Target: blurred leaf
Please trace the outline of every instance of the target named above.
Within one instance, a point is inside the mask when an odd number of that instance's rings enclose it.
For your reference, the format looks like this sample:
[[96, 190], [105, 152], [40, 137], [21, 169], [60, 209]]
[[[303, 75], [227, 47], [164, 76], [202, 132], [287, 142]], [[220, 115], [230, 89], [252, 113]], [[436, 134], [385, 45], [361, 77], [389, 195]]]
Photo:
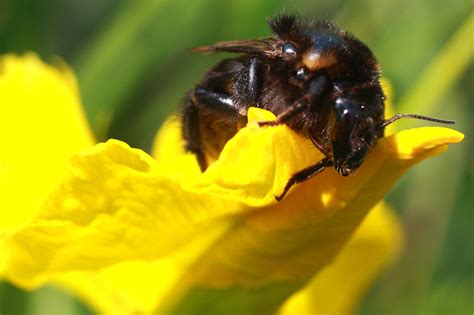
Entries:
[[[396, 0], [383, 2], [384, 6], [394, 5], [382, 19], [372, 25], [374, 35], [368, 38], [368, 44], [376, 54], [382, 67], [384, 73], [393, 83], [396, 91], [400, 93], [405, 92], [413, 86], [417, 78], [430, 61], [434, 59], [436, 54], [449, 39], [462, 21], [467, 17], [472, 8], [472, 4], [465, 0], [454, 0], [447, 2], [424, 0], [413, 1], [409, 2]], [[365, 25], [365, 19], [360, 19], [359, 24]], [[380, 5], [376, 1], [371, 8]], [[393, 12], [400, 12], [394, 15]]]
[[0, 282], [0, 314], [12, 314], [19, 315], [28, 314], [29, 306], [29, 299], [30, 295], [27, 293], [6, 282]]
[[399, 112], [415, 112], [419, 113], [430, 112], [430, 108], [434, 107], [448, 90], [457, 82], [473, 60], [474, 52], [472, 45], [474, 25], [474, 14], [471, 14], [462, 24], [450, 40], [445, 45], [441, 51], [416, 80], [412, 87], [403, 97], [399, 102]]
[[199, 12], [209, 0], [193, 2], [162, 0], [156, 1], [125, 1], [118, 9], [115, 15], [79, 57], [75, 63], [79, 79], [85, 106], [95, 130], [103, 137], [106, 131], [113, 112], [125, 102], [141, 84], [141, 80], [157, 60], [170, 58], [174, 54], [187, 48], [182, 40], [190, 30], [188, 25], [194, 25]]
[[472, 298], [474, 293], [474, 286], [471, 278], [471, 281], [467, 280], [455, 281], [443, 281], [433, 286], [427, 296], [425, 302], [419, 312], [413, 314], [422, 315], [428, 315], [463, 314], [470, 315], [474, 313], [474, 303]]
[[73, 296], [55, 287], [47, 286], [36, 291], [32, 294], [30, 302], [31, 306], [28, 314], [31, 315], [58, 314], [72, 315], [79, 314], [90, 314], [90, 311], [83, 305], [76, 303]]
[[22, 53], [33, 49], [39, 53], [46, 55], [51, 54], [50, 47], [51, 39], [48, 35], [48, 21], [51, 16], [49, 9], [49, 3], [40, 1], [30, 0], [18, 1], [10, 0], [0, 1], [0, 52], [15, 52]]

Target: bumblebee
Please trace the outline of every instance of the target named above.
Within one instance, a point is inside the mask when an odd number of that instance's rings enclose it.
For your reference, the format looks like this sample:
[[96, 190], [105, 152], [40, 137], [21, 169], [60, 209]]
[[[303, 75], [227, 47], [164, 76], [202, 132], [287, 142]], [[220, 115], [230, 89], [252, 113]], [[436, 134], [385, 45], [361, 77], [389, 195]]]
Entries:
[[234, 58], [223, 60], [207, 72], [192, 92], [186, 97], [182, 110], [182, 133], [187, 150], [195, 154], [201, 170], [205, 171], [210, 160], [217, 159], [225, 144], [239, 129], [246, 125], [248, 108], [252, 106], [270, 111], [276, 115], [276, 120], [259, 122], [261, 126], [285, 124], [299, 134], [311, 140], [314, 145], [325, 157], [319, 162], [296, 173], [291, 177], [284, 190], [276, 199], [281, 200], [292, 186], [316, 175], [328, 167], [334, 167], [341, 176], [348, 176], [359, 168], [370, 150], [384, 134], [384, 127], [401, 118], [413, 118], [451, 124], [452, 121], [411, 114], [398, 114], [389, 119], [384, 119], [385, 96], [380, 83], [380, 67], [372, 51], [357, 38], [328, 21], [314, 20], [303, 20], [295, 15], [282, 14], [268, 22], [273, 36], [261, 39], [220, 42], [213, 45], [195, 48], [196, 52], [228, 52], [241, 54]]

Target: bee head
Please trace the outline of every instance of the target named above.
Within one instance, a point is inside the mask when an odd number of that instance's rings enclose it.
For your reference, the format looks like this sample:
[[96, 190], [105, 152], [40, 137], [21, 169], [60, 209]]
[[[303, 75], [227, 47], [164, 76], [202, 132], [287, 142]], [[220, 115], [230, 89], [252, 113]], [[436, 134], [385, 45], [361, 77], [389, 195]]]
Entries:
[[344, 176], [348, 176], [358, 169], [363, 163], [367, 154], [370, 150], [384, 134], [385, 127], [398, 120], [404, 118], [408, 118], [436, 122], [446, 124], [454, 124], [453, 120], [447, 120], [415, 114], [398, 114], [388, 119], [383, 119], [383, 108], [384, 96], [377, 86], [360, 90], [356, 93], [338, 97], [331, 109], [328, 127], [332, 144], [332, 152], [334, 164], [336, 171]]
[[336, 99], [332, 114], [331, 134], [332, 148], [335, 169], [339, 173], [344, 176], [350, 175], [361, 166], [369, 150], [375, 145], [377, 141], [383, 134], [377, 128], [376, 122], [373, 120], [383, 116], [382, 112], [374, 112], [375, 106], [367, 106], [370, 104], [353, 97], [340, 97]]

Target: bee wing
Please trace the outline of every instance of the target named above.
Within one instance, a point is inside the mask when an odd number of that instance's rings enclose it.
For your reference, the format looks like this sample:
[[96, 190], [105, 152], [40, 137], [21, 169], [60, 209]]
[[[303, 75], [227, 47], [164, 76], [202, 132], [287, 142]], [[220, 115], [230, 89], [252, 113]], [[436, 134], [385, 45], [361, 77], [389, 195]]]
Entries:
[[268, 38], [270, 39], [241, 40], [221, 42], [208, 46], [197, 47], [192, 49], [193, 51], [198, 52], [225, 52], [244, 53], [261, 54], [269, 56], [276, 56], [276, 47], [275, 40]]

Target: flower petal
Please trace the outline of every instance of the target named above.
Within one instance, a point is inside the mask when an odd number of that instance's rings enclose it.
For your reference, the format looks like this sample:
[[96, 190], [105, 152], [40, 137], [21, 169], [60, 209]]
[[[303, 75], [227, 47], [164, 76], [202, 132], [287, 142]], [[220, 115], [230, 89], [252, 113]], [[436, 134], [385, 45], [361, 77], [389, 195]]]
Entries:
[[[355, 175], [344, 178], [331, 169], [300, 185], [283, 201], [277, 204], [269, 201], [269, 205], [246, 214], [238, 225], [221, 238], [195, 266], [192, 274], [183, 283], [192, 283], [189, 293], [172, 310], [220, 308], [226, 305], [215, 301], [225, 301], [243, 298], [241, 307], [271, 307], [266, 303], [261, 302], [261, 296], [272, 296], [272, 304], [284, 300], [287, 294], [301, 285], [333, 259], [368, 212], [383, 196], [393, 184], [409, 167], [425, 158], [439, 153], [447, 149], [447, 144], [462, 141], [463, 135], [447, 128], [421, 128], [402, 132], [381, 140], [368, 157], [363, 167]], [[221, 172], [213, 171], [219, 181], [226, 178], [224, 173], [235, 168], [245, 171], [257, 169], [269, 161], [261, 159], [265, 147], [259, 144], [244, 146], [259, 138], [240, 132], [226, 145], [229, 157], [238, 155], [240, 149], [254, 157], [251, 164], [238, 165], [239, 158], [229, 166], [218, 161], [209, 168], [219, 166]], [[224, 194], [243, 201], [250, 205], [255, 205], [253, 182], [240, 186], [234, 186], [217, 181], [220, 185], [196, 186], [199, 193]], [[270, 191], [274, 191], [273, 180], [267, 180], [268, 191], [260, 195], [261, 204], [265, 204]], [[306, 153], [301, 150], [289, 154], [293, 157]], [[192, 183], [208, 183], [199, 178], [193, 178]], [[193, 191], [196, 187], [185, 183], [185, 187]], [[291, 163], [294, 159], [288, 158], [285, 163]], [[293, 136], [289, 133], [281, 136]]]
[[35, 215], [49, 192], [57, 185], [64, 174], [66, 162], [70, 156], [79, 150], [92, 146], [94, 141], [81, 108], [75, 79], [71, 71], [65, 67], [58, 69], [42, 63], [36, 55], [28, 54], [22, 57], [7, 55], [0, 58], [0, 167], [0, 189], [2, 197], [0, 201], [0, 234], [18, 229]]
[[217, 229], [213, 227], [195, 236], [192, 241], [174, 254], [158, 260], [144, 260], [126, 261], [93, 271], [75, 271], [57, 274], [51, 278], [53, 282], [83, 299], [97, 311], [104, 314], [140, 314], [147, 313], [152, 314], [159, 304], [164, 304], [179, 292], [179, 286], [183, 273], [191, 272], [195, 259], [203, 255], [203, 251], [207, 250], [215, 239], [219, 237], [226, 225], [220, 225]]
[[[368, 157], [362, 168], [355, 175], [344, 178], [331, 169], [296, 187], [285, 200], [277, 204], [273, 199], [294, 172], [319, 159], [320, 155], [309, 143], [285, 126], [259, 128], [255, 122], [251, 122], [226, 144], [219, 159], [203, 174], [195, 170], [195, 162], [190, 155], [182, 156], [182, 143], [176, 143], [177, 150], [162, 151], [157, 163], [142, 152], [117, 141], [111, 141], [75, 158], [70, 176], [47, 201], [40, 216], [9, 241], [10, 254], [7, 266], [9, 278], [24, 286], [35, 286], [59, 275], [74, 271], [100, 271], [115, 264], [135, 260], [152, 260], [171, 254], [195, 240], [196, 236], [217, 230], [216, 235], [180, 274], [179, 280], [170, 285], [169, 295], [159, 312], [178, 312], [191, 309], [229, 310], [228, 300], [236, 301], [235, 310], [259, 309], [274, 310], [292, 293], [302, 286], [318, 271], [332, 261], [371, 208], [377, 203], [401, 174], [418, 161], [446, 149], [446, 144], [461, 141], [462, 135], [450, 129], [438, 128], [425, 128], [406, 131], [381, 140]], [[180, 130], [177, 121], [168, 123], [165, 131]], [[192, 166], [173, 163], [174, 158], [190, 162]], [[180, 167], [191, 170], [191, 174], [183, 173]], [[174, 132], [175, 140], [180, 133]]]
[[[219, 234], [215, 234], [210, 237], [193, 241], [193, 249], [189, 247], [180, 250], [177, 255], [156, 261], [132, 261], [119, 263], [96, 271], [86, 272], [68, 272], [55, 277], [53, 282], [80, 297], [100, 313], [111, 314], [150, 313], [159, 305], [164, 305], [167, 300], [173, 297], [173, 293], [181, 288], [184, 275], [196, 269], [192, 263], [215, 238]], [[353, 307], [364, 288], [397, 251], [400, 241], [400, 231], [396, 219], [383, 204], [379, 204], [367, 217], [336, 260], [336, 265], [325, 268], [302, 292], [296, 294], [285, 308], [284, 314], [318, 314], [313, 310], [341, 310]], [[319, 295], [324, 294], [324, 299], [316, 299], [325, 303], [315, 305], [309, 302], [314, 301], [315, 288], [328, 287]], [[359, 272], [353, 273], [354, 266], [360, 266]], [[344, 314], [341, 312], [327, 312], [322, 314]], [[253, 290], [246, 289], [251, 293], [256, 294]], [[237, 312], [242, 312], [242, 308], [238, 308]]]
[[283, 306], [280, 311], [280, 315], [307, 314], [320, 315], [329, 314], [353, 314], [364, 293], [381, 271], [397, 257], [401, 249], [402, 237], [402, 228], [396, 216], [391, 211], [387, 205], [382, 202], [372, 209], [334, 261], [318, 273], [305, 288], [293, 295]]
[[218, 160], [211, 165], [205, 172], [201, 174], [192, 154], [183, 153], [184, 144], [181, 138], [180, 123], [176, 118], [168, 121], [164, 126], [158, 137], [154, 147], [154, 154], [163, 169], [168, 169], [168, 174], [178, 179], [185, 190], [221, 196], [238, 201], [243, 201], [250, 206], [264, 206], [275, 202], [274, 196], [281, 192], [289, 177], [294, 173], [320, 160], [323, 156], [310, 141], [301, 137], [284, 125], [260, 128], [256, 121], [275, 119], [272, 113], [252, 107], [249, 112], [249, 124], [227, 143]]
[[26, 287], [33, 287], [45, 282], [51, 273], [75, 270], [91, 270], [104, 267], [126, 260], [157, 258], [174, 251], [194, 238], [193, 234], [221, 228], [222, 224], [217, 226], [218, 217], [242, 209], [238, 204], [215, 198], [183, 192], [178, 184], [160, 174], [153, 159], [140, 150], [132, 149], [122, 142], [111, 140], [107, 143], [97, 145], [92, 151], [74, 156], [72, 168], [68, 177], [42, 206], [41, 214], [28, 226], [7, 240], [6, 276], [14, 282]]
[[[255, 121], [250, 120], [246, 128], [241, 129], [226, 145], [219, 158], [201, 176], [190, 154], [183, 154], [184, 145], [179, 136], [179, 122], [175, 119], [166, 124], [155, 146], [155, 152], [160, 152], [156, 148], [168, 134], [172, 134], [173, 141], [178, 140], [175, 145], [165, 141], [167, 156], [157, 154], [157, 160], [179, 179], [183, 188], [189, 191], [222, 196], [245, 203], [250, 206], [264, 206], [276, 203], [274, 197], [282, 192], [289, 178], [298, 171], [321, 160], [322, 155], [308, 139], [303, 138], [284, 125], [260, 128]], [[318, 186], [320, 191], [313, 191], [312, 196], [320, 196], [327, 202], [334, 199], [334, 192], [342, 185], [347, 188], [347, 199], [353, 195], [369, 180], [373, 177], [382, 181], [392, 183], [409, 167], [422, 159], [447, 149], [445, 144], [460, 142], [463, 138], [462, 133], [447, 128], [429, 127], [409, 130], [381, 139], [376, 147], [370, 152], [366, 161], [357, 173], [347, 178], [338, 175], [332, 170], [326, 170], [312, 181], [326, 184]], [[385, 167], [389, 168], [396, 165], [399, 173], [390, 179], [380, 172]], [[192, 172], [181, 172], [181, 162], [189, 163], [194, 167]], [[257, 112], [265, 112], [259, 109], [252, 109]], [[169, 162], [179, 161], [177, 165]], [[186, 161], [180, 160], [185, 157]]]
[[201, 175], [200, 169], [196, 159], [195, 155], [184, 151], [185, 145], [182, 135], [180, 122], [178, 117], [170, 117], [163, 125], [155, 138], [154, 144], [152, 150], [152, 155], [159, 165], [160, 170], [163, 176], [167, 176], [178, 181], [191, 181]]

